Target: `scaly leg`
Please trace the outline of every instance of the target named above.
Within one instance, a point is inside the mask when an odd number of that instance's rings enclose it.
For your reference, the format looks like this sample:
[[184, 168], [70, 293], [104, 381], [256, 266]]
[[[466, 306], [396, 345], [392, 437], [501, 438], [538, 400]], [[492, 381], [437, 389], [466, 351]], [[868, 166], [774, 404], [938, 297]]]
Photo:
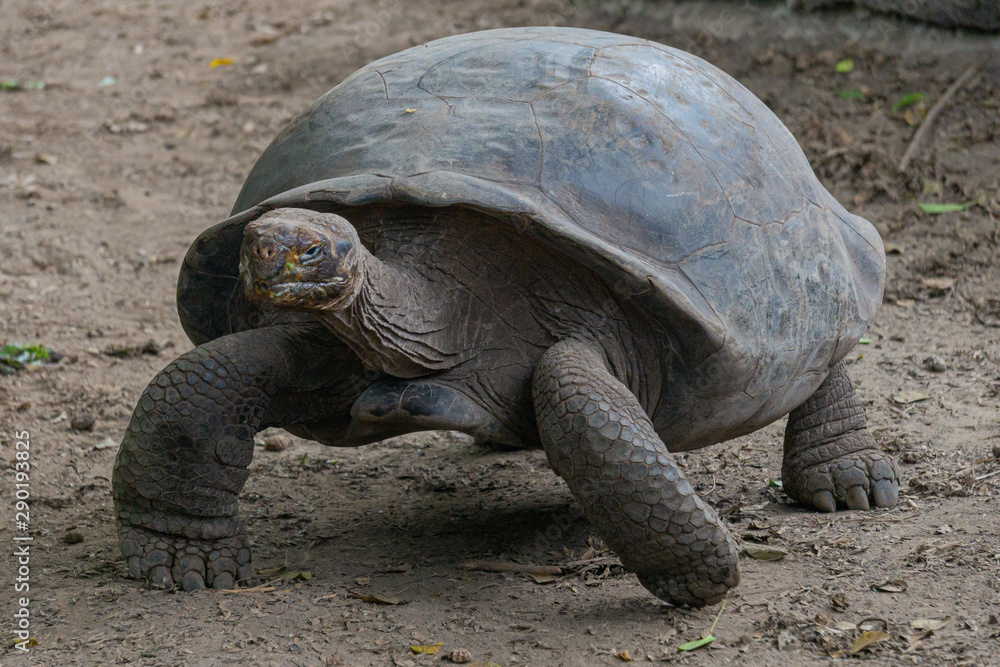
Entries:
[[350, 405], [363, 387], [353, 387], [354, 395], [326, 402], [327, 415], [315, 415], [316, 401], [289, 401], [289, 395], [299, 394], [315, 399], [330, 383], [351, 385], [349, 371], [361, 371], [359, 360], [331, 357], [331, 338], [321, 328], [298, 325], [280, 325], [235, 333], [209, 342], [182, 355], [158, 374], [140, 397], [115, 461], [112, 483], [121, 550], [133, 578], [150, 577], [154, 584], [168, 586], [176, 584], [189, 591], [207, 586], [223, 590], [249, 575], [250, 552], [237, 511], [238, 496], [247, 478], [257, 432], [268, 425], [282, 426], [321, 417], [336, 418], [329, 410], [344, 414], [346, 429]]
[[714, 510], [697, 496], [656, 432], [635, 396], [608, 371], [603, 352], [596, 344], [567, 338], [544, 353], [533, 379], [533, 393], [539, 432], [550, 463], [569, 486], [597, 533], [655, 596], [670, 602], [700, 606], [717, 603], [739, 582], [738, 555], [730, 534]]
[[868, 510], [872, 500], [876, 507], [891, 507], [898, 501], [899, 469], [892, 457], [880, 451], [867, 428], [864, 409], [856, 395], [844, 363], [840, 361], [808, 400], [790, 413], [785, 432], [782, 477], [784, 490], [794, 499], [827, 512], [834, 512], [839, 504], [850, 509]]

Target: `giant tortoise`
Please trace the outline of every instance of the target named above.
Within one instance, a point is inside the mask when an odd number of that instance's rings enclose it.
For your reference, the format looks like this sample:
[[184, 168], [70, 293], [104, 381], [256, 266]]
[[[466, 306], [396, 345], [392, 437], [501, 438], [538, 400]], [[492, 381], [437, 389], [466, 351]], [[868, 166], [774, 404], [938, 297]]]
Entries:
[[166, 586], [228, 588], [249, 574], [250, 553], [236, 507], [258, 431], [271, 425], [331, 446], [356, 446], [411, 432], [436, 429], [461, 430], [486, 445], [543, 448], [597, 532], [653, 595], [676, 604], [711, 605], [739, 582], [738, 551], [720, 516], [697, 496], [672, 455], [744, 435], [788, 415], [781, 478], [790, 497], [824, 511], [892, 506], [898, 498], [898, 469], [875, 445], [843, 361], [880, 307], [885, 271], [883, 246], [872, 224], [846, 211], [818, 181], [793, 136], [763, 104], [733, 79], [696, 56], [643, 39], [580, 29], [521, 27], [448, 37], [380, 59], [353, 74], [305, 110], [269, 146], [249, 174], [229, 218], [199, 235], [184, 258], [176, 294], [181, 323], [196, 347], [168, 365], [141, 395], [115, 461], [113, 485], [121, 549], [131, 576]]

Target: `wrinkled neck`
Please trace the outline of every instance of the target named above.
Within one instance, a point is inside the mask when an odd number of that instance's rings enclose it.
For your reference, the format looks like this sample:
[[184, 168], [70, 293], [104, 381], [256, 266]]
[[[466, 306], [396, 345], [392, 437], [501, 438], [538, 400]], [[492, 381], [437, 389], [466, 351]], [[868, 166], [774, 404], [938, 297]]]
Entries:
[[381, 260], [364, 249], [360, 264], [363, 272], [362, 286], [356, 298], [345, 310], [326, 313], [327, 323], [342, 340], [355, 351], [367, 367], [398, 377], [416, 377], [450, 368], [468, 357], [470, 351], [448, 342], [462, 338], [447, 335], [448, 287], [436, 284], [412, 269], [397, 267]]

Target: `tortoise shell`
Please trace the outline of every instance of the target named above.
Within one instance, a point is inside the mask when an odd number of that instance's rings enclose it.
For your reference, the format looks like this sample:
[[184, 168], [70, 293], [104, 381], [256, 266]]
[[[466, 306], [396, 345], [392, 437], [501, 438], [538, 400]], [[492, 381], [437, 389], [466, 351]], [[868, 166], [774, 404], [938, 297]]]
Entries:
[[694, 55], [643, 39], [581, 29], [540, 27], [493, 30], [443, 38], [378, 60], [352, 74], [293, 120], [265, 151], [248, 176], [229, 219], [202, 233], [184, 260], [178, 287], [178, 307], [186, 332], [198, 344], [240, 328], [228, 311], [236, 292], [239, 243], [244, 225], [268, 210], [289, 206], [334, 211], [350, 219], [352, 208], [390, 204], [430, 207], [458, 206], [489, 213], [496, 222], [581, 262], [648, 314], [663, 331], [663, 351], [673, 353], [671, 399], [681, 408], [674, 422], [692, 430], [687, 437], [703, 444], [746, 432], [774, 420], [804, 401], [860, 338], [880, 305], [885, 277], [884, 249], [871, 223], [846, 211], [818, 181], [796, 140], [772, 112], [736, 80]]

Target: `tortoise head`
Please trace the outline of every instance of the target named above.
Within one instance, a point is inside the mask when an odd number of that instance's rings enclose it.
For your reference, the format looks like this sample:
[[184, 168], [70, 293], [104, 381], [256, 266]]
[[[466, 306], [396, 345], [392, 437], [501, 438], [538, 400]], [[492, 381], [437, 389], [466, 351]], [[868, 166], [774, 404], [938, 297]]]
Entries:
[[240, 256], [240, 274], [246, 293], [251, 299], [283, 308], [299, 310], [341, 310], [348, 307], [360, 291], [364, 279], [363, 248], [355, 229], [348, 221], [337, 215], [296, 208], [281, 208], [267, 213], [246, 226]]

